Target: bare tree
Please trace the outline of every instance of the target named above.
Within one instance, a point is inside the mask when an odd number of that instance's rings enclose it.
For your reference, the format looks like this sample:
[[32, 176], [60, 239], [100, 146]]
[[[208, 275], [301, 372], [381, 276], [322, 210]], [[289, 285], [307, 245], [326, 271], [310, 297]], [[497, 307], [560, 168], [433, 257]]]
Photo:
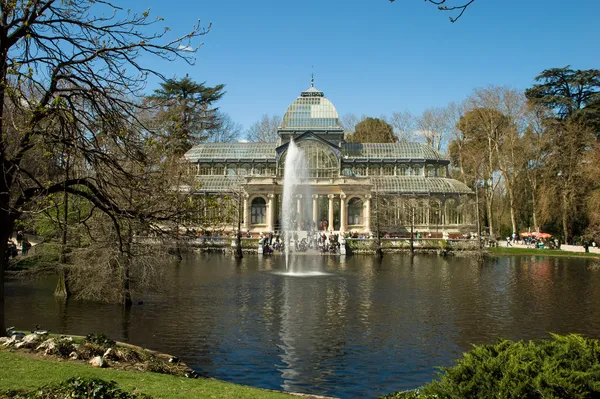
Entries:
[[352, 135], [355, 131], [356, 125], [365, 119], [366, 119], [366, 116], [359, 117], [355, 114], [351, 113], [347, 113], [340, 118], [340, 122], [342, 127], [347, 135]]
[[[149, 12], [135, 13], [126, 11], [108, 1], [76, 0], [0, 1], [0, 32], [4, 32], [0, 45], [0, 167], [3, 173], [0, 182], [0, 253], [4, 253], [15, 222], [25, 214], [36, 212], [47, 206], [46, 200], [50, 195], [63, 192], [87, 199], [93, 206], [93, 210], [105, 213], [112, 222], [119, 238], [116, 244], [120, 251], [126, 251], [121, 233], [122, 219], [164, 220], [171, 217], [172, 208], [164, 209], [166, 191], [147, 192], [143, 188], [154, 170], [143, 167], [147, 155], [141, 146], [148, 142], [144, 138], [127, 132], [144, 131], [137, 117], [138, 103], [132, 99], [139, 95], [149, 75], [163, 76], [142, 64], [142, 55], [170, 60], [179, 59], [191, 63], [190, 41], [208, 32], [197, 25], [187, 34], [170, 40], [166, 39], [168, 27], [158, 32], [153, 27], [163, 19], [150, 17]], [[79, 176], [50, 178], [46, 172], [53, 160], [38, 156], [45, 149], [63, 145], [77, 158], [86, 160], [88, 174]], [[134, 184], [144, 193], [144, 206], [128, 209], [126, 204], [115, 201], [113, 197], [119, 186]], [[0, 260], [0, 334], [4, 334], [4, 280], [5, 260], [3, 256]], [[65, 137], [56, 126], [68, 126], [73, 133]], [[123, 159], [140, 166], [136, 168], [123, 168]]]
[[217, 116], [217, 126], [207, 131], [207, 137], [206, 142], [237, 142], [241, 138], [243, 130], [243, 126], [232, 119], [230, 115], [218, 111]]
[[418, 129], [415, 134], [422, 136], [427, 144], [431, 146], [439, 152], [442, 150], [443, 145], [448, 139], [448, 120], [445, 108], [435, 108], [428, 108], [417, 118], [416, 125]]
[[409, 111], [402, 111], [400, 112], [394, 112], [390, 117], [386, 118], [386, 122], [387, 122], [393, 127], [394, 133], [398, 138], [402, 142], [411, 142], [416, 141], [416, 137], [415, 132], [416, 129], [415, 124], [416, 123], [415, 118]]
[[276, 142], [278, 139], [277, 129], [281, 123], [281, 116], [271, 116], [264, 114], [260, 120], [256, 122], [248, 129], [247, 133], [247, 137], [248, 141], [255, 142]]

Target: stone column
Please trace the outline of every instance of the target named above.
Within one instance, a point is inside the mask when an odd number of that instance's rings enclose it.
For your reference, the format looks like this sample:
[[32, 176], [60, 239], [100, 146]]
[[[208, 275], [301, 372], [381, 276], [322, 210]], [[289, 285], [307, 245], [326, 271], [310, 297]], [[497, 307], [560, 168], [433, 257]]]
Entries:
[[318, 212], [318, 200], [319, 196], [317, 194], [313, 194], [312, 197], [313, 201], [312, 208], [312, 220], [314, 224], [315, 229], [317, 230], [319, 229]]
[[302, 194], [299, 194], [295, 197], [297, 197], [297, 213], [298, 225], [301, 221], [302, 217]]
[[332, 194], [330, 194], [327, 196], [329, 200], [328, 203], [328, 231], [333, 231], [334, 225], [334, 207], [333, 200], [335, 196]]
[[275, 221], [274, 214], [275, 207], [274, 202], [274, 194], [268, 194], [267, 197], [268, 197], [267, 210], [267, 228], [268, 232], [272, 232], [274, 229], [274, 225]]
[[369, 233], [371, 232], [370, 223], [370, 216], [371, 206], [370, 202], [371, 196], [370, 194], [366, 195], [365, 194], [364, 213], [363, 217], [365, 232]]
[[243, 218], [244, 224], [243, 222], [243, 227], [247, 232], [250, 228], [250, 221], [249, 200], [248, 202], [249, 194], [245, 194], [243, 198]]
[[342, 193], [340, 195], [340, 232], [343, 233], [347, 231], [347, 220], [348, 216], [347, 213], [346, 194]]

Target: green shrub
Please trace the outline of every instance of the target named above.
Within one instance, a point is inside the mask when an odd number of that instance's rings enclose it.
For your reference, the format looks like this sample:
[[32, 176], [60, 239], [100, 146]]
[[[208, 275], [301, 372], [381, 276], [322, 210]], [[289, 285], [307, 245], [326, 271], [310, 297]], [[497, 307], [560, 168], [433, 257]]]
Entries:
[[55, 345], [54, 351], [49, 352], [55, 355], [65, 358], [69, 357], [70, 353], [76, 350], [75, 346], [71, 340], [59, 338], [54, 339]]
[[[540, 398], [569, 399], [600, 397], [600, 343], [596, 340], [588, 339], [576, 334], [561, 336], [552, 334], [552, 340], [514, 342], [507, 340], [500, 340], [494, 345], [475, 346], [460, 359], [454, 367], [442, 369], [439, 381], [435, 381], [425, 386], [419, 391], [410, 392], [415, 396], [387, 396], [387, 398], [471, 398], [536, 399]], [[391, 395], [404, 395], [399, 393]]]
[[101, 345], [96, 344], [94, 343], [84, 342], [77, 347], [77, 352], [81, 359], [86, 360], [90, 359], [97, 356], [101, 356], [105, 353], [107, 348]]
[[115, 347], [116, 343], [115, 341], [107, 337], [105, 334], [101, 333], [98, 334], [94, 333], [89, 333], [84, 339], [84, 343], [88, 343], [97, 345], [105, 348], [106, 349]]
[[120, 389], [114, 381], [106, 381], [99, 379], [82, 378], [78, 377], [69, 379], [63, 383], [45, 386], [26, 393], [20, 392], [8, 392], [3, 394], [0, 397], [15, 399], [62, 399], [66, 398], [87, 399], [151, 399], [150, 396], [143, 394], [134, 394], [126, 392]]

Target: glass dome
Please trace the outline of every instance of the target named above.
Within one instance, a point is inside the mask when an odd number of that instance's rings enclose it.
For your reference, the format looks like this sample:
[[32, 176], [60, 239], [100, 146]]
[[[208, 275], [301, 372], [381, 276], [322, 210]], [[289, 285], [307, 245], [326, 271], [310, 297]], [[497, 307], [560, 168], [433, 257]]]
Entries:
[[287, 129], [302, 130], [313, 129], [341, 129], [341, 127], [338, 114], [333, 104], [326, 98], [322, 92], [312, 86], [307, 90], [302, 92], [300, 96], [290, 105], [284, 115], [280, 129]]

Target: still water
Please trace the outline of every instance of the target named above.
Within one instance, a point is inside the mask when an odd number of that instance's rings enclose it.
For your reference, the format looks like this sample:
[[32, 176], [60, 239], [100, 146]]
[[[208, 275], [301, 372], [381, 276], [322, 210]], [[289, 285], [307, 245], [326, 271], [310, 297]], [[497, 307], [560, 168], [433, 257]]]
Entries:
[[315, 275], [304, 277], [282, 275], [286, 262], [282, 256], [262, 257], [248, 255], [240, 262], [226, 255], [191, 255], [167, 272], [164, 292], [146, 296], [127, 313], [117, 306], [72, 300], [66, 305], [53, 299], [56, 278], [50, 277], [29, 281], [8, 281], [7, 286], [7, 323], [26, 330], [38, 323], [55, 332], [85, 335], [90, 332], [103, 332], [111, 337], [178, 356], [203, 375], [257, 387], [335, 396], [343, 398], [365, 397], [418, 387], [435, 377], [438, 366], [448, 366], [473, 344], [492, 343], [499, 337], [517, 339], [547, 338], [549, 333], [579, 333], [596, 338], [600, 337], [600, 260], [533, 257], [499, 257], [486, 259], [482, 265], [468, 257], [441, 258], [434, 256], [386, 256], [382, 262], [373, 257], [299, 256], [294, 260]]

